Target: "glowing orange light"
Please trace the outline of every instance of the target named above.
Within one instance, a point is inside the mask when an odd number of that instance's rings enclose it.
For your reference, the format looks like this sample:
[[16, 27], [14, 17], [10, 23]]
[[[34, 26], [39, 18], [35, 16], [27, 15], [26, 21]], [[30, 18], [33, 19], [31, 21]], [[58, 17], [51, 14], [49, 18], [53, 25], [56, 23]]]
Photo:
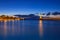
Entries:
[[39, 21], [39, 26], [40, 36], [43, 36], [43, 29], [42, 20]]

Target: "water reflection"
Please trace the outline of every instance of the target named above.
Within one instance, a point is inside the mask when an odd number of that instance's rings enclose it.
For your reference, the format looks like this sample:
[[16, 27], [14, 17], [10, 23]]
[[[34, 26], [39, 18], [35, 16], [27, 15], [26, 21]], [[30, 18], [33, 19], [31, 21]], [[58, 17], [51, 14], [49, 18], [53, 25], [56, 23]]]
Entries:
[[[60, 39], [60, 21], [45, 21], [44, 20], [42, 21], [41, 19], [39, 22], [38, 20], [14, 20], [14, 21], [7, 21], [6, 19], [5, 21], [0, 21], [0, 37], [2, 37], [2, 36], [5, 37], [3, 38], [4, 40], [6, 39], [6, 40], [40, 40], [41, 39], [41, 40], [56, 40], [57, 39], [57, 40]], [[4, 39], [4, 38], [6, 38]], [[0, 40], [1, 40], [1, 39]]]
[[19, 34], [20, 30], [20, 22], [18, 20], [14, 21], [15, 20], [11, 21], [3, 20], [5, 21], [1, 21], [0, 24], [0, 28], [1, 32], [0, 30], [0, 36], [1, 34], [5, 36], [10, 35]]
[[7, 21], [5, 19], [4, 24], [4, 35], [8, 34], [7, 33], [7, 27], [6, 23]]
[[43, 27], [42, 20], [40, 20], [39, 23], [39, 29], [40, 35], [42, 38], [43, 34]]
[[14, 35], [14, 21], [12, 21], [12, 35]]

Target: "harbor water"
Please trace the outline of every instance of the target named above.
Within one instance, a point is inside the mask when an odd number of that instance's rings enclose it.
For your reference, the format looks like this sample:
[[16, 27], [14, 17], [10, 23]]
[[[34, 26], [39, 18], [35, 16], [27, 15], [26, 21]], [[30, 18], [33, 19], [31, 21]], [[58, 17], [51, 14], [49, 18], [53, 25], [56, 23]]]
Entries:
[[13, 21], [0, 21], [0, 40], [60, 40], [60, 21], [56, 21], [55, 19], [55, 21], [49, 20], [15, 20]]

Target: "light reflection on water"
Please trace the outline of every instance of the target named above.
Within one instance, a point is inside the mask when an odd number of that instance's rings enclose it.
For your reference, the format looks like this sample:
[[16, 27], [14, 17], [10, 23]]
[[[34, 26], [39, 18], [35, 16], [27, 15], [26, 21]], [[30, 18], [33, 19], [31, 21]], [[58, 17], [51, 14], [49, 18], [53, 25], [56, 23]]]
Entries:
[[41, 40], [45, 39], [43, 37], [43, 21], [41, 19], [39, 22], [39, 30], [40, 40]]
[[18, 22], [17, 20], [15, 25], [15, 21], [5, 21], [7, 20], [3, 21], [0, 23], [1, 28], [0, 26], [2, 32], [4, 32], [0, 34], [4, 35], [6, 35], [4, 36], [11, 34], [9, 35], [13, 35], [17, 33], [17, 35], [20, 31], [20, 26], [19, 28], [20, 25], [19, 20]]
[[[4, 37], [1, 39], [7, 40], [18, 40], [16, 39], [23, 40], [38, 40], [36, 39], [40, 40], [39, 39], [38, 26], [39, 20], [38, 22], [36, 21], [31, 20], [29, 21], [30, 20], [23, 21], [25, 20], [19, 21], [21, 20], [9, 21], [5, 21], [7, 20], [3, 21], [0, 21], [0, 35]], [[13, 38], [14, 39], [12, 39], [12, 38]]]
[[48, 21], [38, 20], [40, 21], [36, 20], [18, 20], [12, 21], [8, 21], [4, 20], [6, 21], [0, 21], [0, 40], [1, 40], [1, 38], [5, 40], [55, 40], [60, 39], [59, 37], [60, 35], [59, 31], [60, 33], [60, 21]]
[[43, 24], [41, 19], [39, 22], [39, 24], [40, 36], [43, 36]]

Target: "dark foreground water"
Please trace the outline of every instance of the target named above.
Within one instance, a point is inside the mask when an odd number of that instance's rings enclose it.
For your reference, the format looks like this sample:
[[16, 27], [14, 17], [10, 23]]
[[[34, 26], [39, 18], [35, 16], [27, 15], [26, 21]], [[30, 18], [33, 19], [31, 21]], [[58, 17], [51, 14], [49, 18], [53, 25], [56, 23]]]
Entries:
[[53, 20], [49, 21], [43, 20], [45, 21], [39, 20], [41, 21], [37, 20], [22, 20], [18, 21], [14, 20], [16, 21], [0, 21], [0, 40], [60, 40], [60, 21], [51, 21]]

